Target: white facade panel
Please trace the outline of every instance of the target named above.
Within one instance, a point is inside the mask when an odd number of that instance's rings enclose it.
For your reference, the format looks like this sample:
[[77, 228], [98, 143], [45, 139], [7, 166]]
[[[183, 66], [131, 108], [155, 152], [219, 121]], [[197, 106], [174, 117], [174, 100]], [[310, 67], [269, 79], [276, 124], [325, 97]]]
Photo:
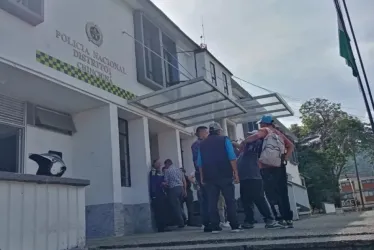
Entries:
[[0, 219], [0, 249], [15, 250], [60, 250], [69, 249], [75, 247], [83, 247], [85, 244], [85, 238], [84, 187], [78, 187], [59, 185], [43, 185], [32, 183], [20, 182], [0, 181], [0, 211], [2, 215]]
[[288, 181], [291, 181], [299, 185], [303, 185], [301, 181], [299, 170], [297, 165], [295, 165], [290, 162], [288, 162], [286, 168], [287, 173], [292, 177], [292, 179]]

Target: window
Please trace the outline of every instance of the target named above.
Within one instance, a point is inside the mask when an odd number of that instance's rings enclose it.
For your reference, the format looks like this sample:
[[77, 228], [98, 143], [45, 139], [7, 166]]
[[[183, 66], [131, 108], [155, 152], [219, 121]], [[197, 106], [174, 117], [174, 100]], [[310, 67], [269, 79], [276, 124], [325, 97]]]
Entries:
[[258, 130], [258, 126], [257, 122], [249, 122], [248, 125], [248, 132], [251, 132], [255, 130]]
[[164, 63], [165, 75], [166, 87], [172, 86], [179, 83], [180, 81], [179, 77], [178, 62], [177, 55], [176, 46], [175, 42], [170, 39], [169, 37], [164, 34], [163, 34], [162, 38], [163, 46]]
[[155, 90], [160, 89], [166, 86], [170, 86], [179, 83], [179, 76], [177, 51], [175, 42], [163, 32], [140, 12], [136, 11], [134, 14], [135, 34], [136, 65], [137, 69], [137, 77], [139, 82]]
[[210, 63], [210, 70], [212, 82], [215, 86], [217, 86], [217, 82], [216, 75], [215, 65], [211, 62]]
[[23, 129], [1, 124], [0, 125], [0, 171], [13, 172], [21, 172], [22, 156]]
[[300, 177], [301, 182], [302, 186], [306, 187], [305, 177], [304, 179], [304, 177]]
[[1, 0], [0, 3], [0, 8], [28, 23], [34, 26], [38, 25], [44, 21], [44, 0]]
[[291, 157], [290, 162], [297, 165], [298, 163], [298, 157], [297, 152], [295, 149], [292, 153]]
[[126, 120], [118, 118], [119, 140], [120, 159], [121, 175], [121, 186], [126, 187], [131, 187], [131, 181], [130, 164], [129, 149], [128, 128], [128, 123]]
[[27, 106], [27, 120], [28, 124], [43, 128], [57, 132], [65, 134], [71, 135], [76, 132], [76, 129], [72, 117], [68, 114], [62, 113], [48, 109], [28, 103]]
[[229, 94], [228, 83], [226, 74], [222, 72], [222, 75], [224, 87], [224, 93], [228, 94], [227, 95]]

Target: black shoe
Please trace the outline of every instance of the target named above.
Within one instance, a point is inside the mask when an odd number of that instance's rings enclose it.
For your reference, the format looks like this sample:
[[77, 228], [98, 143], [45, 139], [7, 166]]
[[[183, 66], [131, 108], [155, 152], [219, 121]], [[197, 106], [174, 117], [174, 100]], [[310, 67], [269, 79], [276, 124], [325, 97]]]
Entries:
[[265, 223], [265, 228], [268, 229], [284, 229], [285, 227], [285, 226], [275, 221], [269, 221]]
[[185, 225], [179, 225], [179, 226], [177, 227], [181, 229], [185, 227]]
[[168, 228], [164, 228], [162, 229], [158, 229], [158, 232], [171, 232], [172, 230]]
[[241, 226], [241, 228], [246, 229], [250, 229], [254, 228], [254, 224], [252, 223], [244, 222]]
[[210, 232], [212, 232], [212, 228], [209, 226], [204, 226], [204, 232], [212, 233]]
[[213, 227], [211, 232], [214, 234], [217, 234], [221, 232], [222, 230], [222, 228], [218, 226], [217, 227]]

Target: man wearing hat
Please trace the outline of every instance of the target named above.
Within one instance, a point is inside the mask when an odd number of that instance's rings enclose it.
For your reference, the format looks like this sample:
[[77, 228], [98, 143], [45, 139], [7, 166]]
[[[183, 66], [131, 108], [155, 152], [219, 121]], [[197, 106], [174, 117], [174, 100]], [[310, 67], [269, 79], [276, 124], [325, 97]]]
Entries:
[[[288, 228], [293, 228], [293, 213], [290, 207], [287, 183], [287, 175], [284, 161], [287, 161], [293, 152], [294, 146], [292, 142], [284, 135], [275, 128], [272, 116], [270, 115], [264, 115], [258, 123], [260, 124], [260, 128], [258, 132], [246, 138], [245, 142], [250, 143], [262, 139], [264, 140], [264, 144], [262, 148], [261, 156], [259, 160], [259, 164], [267, 195], [269, 200], [277, 201], [282, 218], [281, 223]], [[264, 152], [268, 149], [266, 146], [268, 142], [277, 140], [282, 145], [277, 149], [283, 150], [283, 152], [278, 152], [279, 164], [275, 165], [269, 165], [266, 160]], [[270, 150], [276, 151], [276, 147], [272, 146]]]
[[209, 215], [212, 233], [217, 233], [221, 231], [219, 215], [217, 205], [221, 191], [225, 200], [227, 211], [227, 217], [233, 232], [240, 232], [236, 211], [235, 188], [233, 182], [233, 178], [235, 183], [239, 183], [239, 179], [236, 162], [236, 157], [231, 140], [227, 137], [221, 135], [222, 131], [221, 125], [215, 122], [209, 126], [209, 136], [201, 142], [197, 163], [200, 173], [201, 182], [207, 192], [208, 196]]
[[[271, 211], [268, 203], [266, 200], [264, 191], [263, 182], [258, 162], [258, 160], [262, 151], [262, 140], [258, 140], [253, 142], [242, 145], [242, 151], [238, 159], [238, 168], [240, 180], [240, 195], [245, 215], [245, 219], [242, 228], [246, 229], [250, 229], [254, 227], [254, 209], [253, 205], [254, 203], [257, 207], [264, 219], [266, 229], [284, 228], [285, 227], [276, 222], [271, 214]], [[248, 134], [251, 135], [257, 133], [257, 131], [253, 131]]]

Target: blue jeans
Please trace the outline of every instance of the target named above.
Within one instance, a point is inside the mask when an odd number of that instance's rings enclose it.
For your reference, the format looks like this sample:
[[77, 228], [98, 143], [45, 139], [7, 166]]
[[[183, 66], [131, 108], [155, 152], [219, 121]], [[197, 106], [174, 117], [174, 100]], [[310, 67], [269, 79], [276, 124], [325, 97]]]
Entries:
[[199, 184], [200, 189], [199, 189], [197, 193], [200, 209], [200, 213], [201, 221], [204, 226], [209, 226], [210, 222], [209, 215], [208, 198], [207, 194], [206, 189], [200, 182], [200, 176], [197, 172], [195, 176], [195, 177]]

